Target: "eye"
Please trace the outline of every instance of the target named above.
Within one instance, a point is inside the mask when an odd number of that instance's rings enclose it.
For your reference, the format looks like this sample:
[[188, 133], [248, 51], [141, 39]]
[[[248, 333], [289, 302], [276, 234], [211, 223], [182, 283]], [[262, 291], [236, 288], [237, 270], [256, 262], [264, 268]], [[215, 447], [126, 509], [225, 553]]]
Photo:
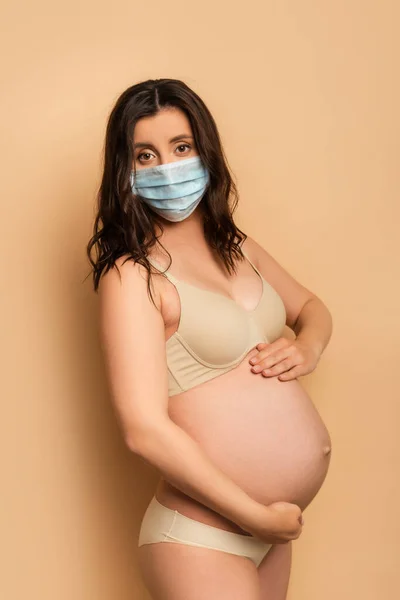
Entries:
[[[140, 153], [137, 157], [138, 160], [142, 162], [141, 157], [143, 156], [147, 156], [147, 157], [151, 156], [155, 156], [148, 152], [142, 152], [144, 153]], [[144, 160], [144, 162], [148, 162], [148, 160]]]
[[[179, 144], [181, 145], [177, 146], [177, 150], [179, 148], [186, 148], [190, 150], [191, 148], [191, 146], [189, 144], [185, 143], [183, 144]], [[178, 153], [182, 153], [184, 152], [180, 152]]]

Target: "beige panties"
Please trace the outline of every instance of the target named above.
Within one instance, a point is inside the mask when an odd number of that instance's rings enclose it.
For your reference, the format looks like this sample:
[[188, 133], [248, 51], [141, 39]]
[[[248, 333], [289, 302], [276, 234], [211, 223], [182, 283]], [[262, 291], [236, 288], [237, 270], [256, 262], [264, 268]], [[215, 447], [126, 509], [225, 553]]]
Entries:
[[252, 536], [248, 536], [231, 532], [197, 521], [163, 505], [153, 496], [147, 508], [142, 521], [139, 535], [138, 546], [160, 542], [171, 542], [217, 550], [249, 558], [258, 567], [264, 557], [270, 549], [273, 544], [266, 543]]

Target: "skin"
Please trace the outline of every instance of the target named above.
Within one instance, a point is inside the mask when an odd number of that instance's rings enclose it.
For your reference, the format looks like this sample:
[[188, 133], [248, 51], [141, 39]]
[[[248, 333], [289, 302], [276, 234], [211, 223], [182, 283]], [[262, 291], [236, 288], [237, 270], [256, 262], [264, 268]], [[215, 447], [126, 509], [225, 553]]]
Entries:
[[[285, 304], [288, 325], [296, 335], [295, 339], [281, 337], [269, 344], [263, 343], [252, 349], [237, 368], [186, 392], [170, 397], [168, 409], [171, 419], [184, 429], [204, 447], [213, 461], [250, 495], [265, 505], [280, 501], [292, 502], [305, 509], [319, 490], [327, 473], [330, 456], [330, 437], [313, 404], [297, 378], [314, 370], [331, 334], [331, 316], [322, 301], [295, 280], [251, 237], [242, 245], [263, 276], [279, 293]], [[273, 546], [258, 568], [247, 558], [213, 550], [177, 544], [147, 544], [138, 548], [138, 558], [144, 581], [155, 600], [188, 600], [206, 597], [211, 599], [285, 600], [291, 566], [292, 542]], [[249, 311], [256, 305], [260, 294], [260, 280], [247, 260], [239, 265], [237, 275], [231, 278], [206, 243], [202, 230], [202, 202], [185, 221], [174, 223], [163, 219], [164, 230], [162, 242], [173, 258], [172, 272], [177, 278], [232, 298]], [[141, 119], [136, 125], [134, 135], [134, 162], [137, 170], [198, 155], [188, 118], [178, 109], [167, 109], [154, 116]], [[156, 491], [157, 499], [163, 504], [201, 522], [230, 531], [247, 535], [239, 526], [192, 499], [161, 478]], [[180, 317], [180, 301], [175, 287], [161, 276], [156, 282], [160, 311], [164, 320], [166, 340], [177, 330]], [[152, 256], [164, 266], [169, 263], [157, 250]], [[202, 273], [195, 267], [202, 263]], [[170, 141], [179, 135], [180, 140]]]

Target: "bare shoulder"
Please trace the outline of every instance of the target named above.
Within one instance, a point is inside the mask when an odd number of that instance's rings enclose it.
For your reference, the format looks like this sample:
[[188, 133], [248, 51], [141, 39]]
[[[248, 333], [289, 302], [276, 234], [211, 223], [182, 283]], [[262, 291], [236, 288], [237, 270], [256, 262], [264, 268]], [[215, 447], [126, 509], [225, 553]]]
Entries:
[[257, 268], [262, 268], [268, 266], [273, 266], [278, 265], [277, 260], [259, 243], [252, 237], [248, 236], [242, 246], [244, 250], [247, 254], [252, 262], [256, 265]]
[[257, 260], [257, 246], [259, 246], [255, 240], [251, 237], [249, 236], [248, 235], [242, 245], [242, 248], [246, 253], [249, 256], [250, 260], [256, 264]]
[[[124, 293], [128, 297], [134, 294], [135, 302], [141, 299], [144, 301], [148, 296], [148, 283], [149, 275], [147, 270], [141, 263], [136, 263], [127, 255], [123, 255], [116, 260], [112, 268], [102, 275], [99, 285], [99, 297], [101, 303], [108, 299], [111, 300], [118, 294]], [[161, 310], [161, 296], [159, 286], [155, 284], [154, 277], [150, 277], [150, 288], [153, 294], [154, 300], [158, 309]]]

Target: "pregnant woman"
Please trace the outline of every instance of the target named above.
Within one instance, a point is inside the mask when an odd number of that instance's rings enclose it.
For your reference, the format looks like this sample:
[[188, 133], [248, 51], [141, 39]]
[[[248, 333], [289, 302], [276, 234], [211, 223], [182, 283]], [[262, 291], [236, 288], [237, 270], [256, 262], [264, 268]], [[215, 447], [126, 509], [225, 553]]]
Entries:
[[[329, 311], [316, 295], [296, 281], [265, 249], [236, 226], [233, 219], [238, 194], [227, 165], [215, 121], [200, 97], [180, 80], [160, 79], [135, 84], [120, 95], [111, 113], [106, 132], [104, 168], [94, 233], [86, 249], [93, 268], [94, 288], [99, 290], [101, 339], [112, 398], [128, 448], [160, 471], [160, 481], [142, 519], [138, 542], [138, 559], [143, 580], [153, 600], [284, 600], [288, 590], [292, 543], [302, 532], [304, 510], [319, 491], [328, 471], [331, 447], [330, 435], [298, 378], [314, 370], [331, 336], [332, 325]], [[95, 260], [90, 257], [94, 246], [98, 252]]]

